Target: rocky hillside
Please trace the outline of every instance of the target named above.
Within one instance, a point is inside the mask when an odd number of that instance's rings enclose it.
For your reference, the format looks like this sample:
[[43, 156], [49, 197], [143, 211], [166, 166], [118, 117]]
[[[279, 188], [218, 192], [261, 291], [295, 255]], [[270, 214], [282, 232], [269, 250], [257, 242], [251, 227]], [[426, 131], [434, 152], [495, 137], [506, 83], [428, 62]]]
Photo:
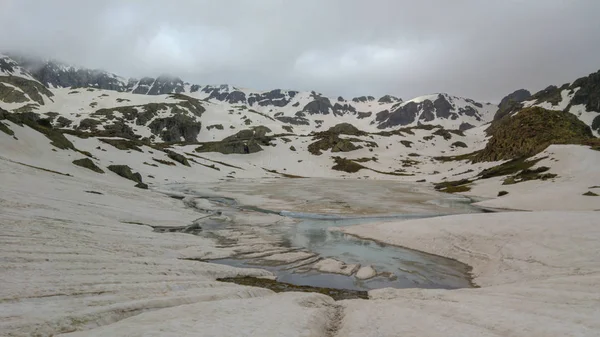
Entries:
[[515, 114], [523, 108], [532, 107], [540, 107], [551, 110], [558, 110], [570, 113], [574, 115], [580, 120], [590, 127], [596, 136], [600, 136], [600, 70], [585, 77], [580, 78], [570, 83], [566, 83], [560, 86], [552, 85], [532, 95], [529, 91], [522, 89], [518, 90], [503, 98], [493, 119], [498, 120]]

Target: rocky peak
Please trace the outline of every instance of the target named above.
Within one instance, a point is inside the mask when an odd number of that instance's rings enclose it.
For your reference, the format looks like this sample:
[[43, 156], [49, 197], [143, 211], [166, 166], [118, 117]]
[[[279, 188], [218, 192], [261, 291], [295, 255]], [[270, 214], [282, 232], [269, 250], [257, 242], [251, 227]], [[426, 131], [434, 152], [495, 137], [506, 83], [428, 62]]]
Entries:
[[395, 103], [400, 102], [403, 100], [399, 98], [391, 95], [385, 95], [380, 98], [379, 98], [378, 102], [383, 104], [388, 103]]
[[494, 121], [500, 119], [508, 114], [513, 111], [521, 108], [522, 106], [521, 102], [525, 101], [531, 97], [531, 93], [525, 89], [519, 89], [508, 95], [503, 98], [498, 106], [498, 109], [494, 117]]

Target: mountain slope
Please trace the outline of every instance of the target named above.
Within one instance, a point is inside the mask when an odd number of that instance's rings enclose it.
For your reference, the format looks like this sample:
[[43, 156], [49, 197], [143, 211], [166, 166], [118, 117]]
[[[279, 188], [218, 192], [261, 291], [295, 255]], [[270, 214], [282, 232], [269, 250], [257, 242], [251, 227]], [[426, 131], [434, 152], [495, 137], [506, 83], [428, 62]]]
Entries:
[[563, 84], [560, 87], [552, 85], [532, 95], [527, 90], [519, 90], [505, 97], [501, 103], [494, 119], [500, 119], [517, 113], [520, 109], [530, 107], [540, 107], [551, 110], [559, 110], [571, 113], [591, 128], [595, 136], [600, 136], [600, 70], [585, 77], [580, 78], [570, 83]]

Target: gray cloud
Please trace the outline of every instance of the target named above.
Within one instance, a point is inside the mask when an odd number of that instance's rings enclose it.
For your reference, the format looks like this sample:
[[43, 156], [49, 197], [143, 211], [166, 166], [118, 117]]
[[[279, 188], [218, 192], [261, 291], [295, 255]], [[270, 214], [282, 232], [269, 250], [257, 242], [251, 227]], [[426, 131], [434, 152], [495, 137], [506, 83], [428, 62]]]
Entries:
[[404, 1], [313, 0], [293, 1], [276, 0], [170, 1], [140, 0], [120, 1], [114, 0], [92, 1], [68, 0], [43, 1], [29, 0], [0, 0], [0, 50], [26, 52], [88, 67], [104, 69], [125, 76], [155, 76], [162, 73], [171, 73], [191, 82], [205, 84], [227, 83], [258, 89], [283, 88], [320, 91], [326, 94], [347, 96], [392, 94], [405, 98], [433, 92], [444, 92], [489, 101], [497, 101], [505, 94], [521, 87], [537, 90], [551, 84], [560, 84], [600, 69], [600, 19], [600, 1], [534, 0], [479, 1], [456, 0]]

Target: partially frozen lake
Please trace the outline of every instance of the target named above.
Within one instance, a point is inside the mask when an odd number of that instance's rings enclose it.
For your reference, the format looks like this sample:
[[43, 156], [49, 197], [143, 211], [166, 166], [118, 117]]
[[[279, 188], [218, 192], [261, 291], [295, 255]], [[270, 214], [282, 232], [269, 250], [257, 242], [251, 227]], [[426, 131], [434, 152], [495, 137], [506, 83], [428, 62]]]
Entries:
[[[391, 182], [331, 180], [327, 179], [285, 179], [287, 180], [251, 182], [238, 181], [209, 186], [190, 184], [171, 184], [168, 189], [184, 198], [185, 203], [208, 215], [199, 223], [203, 230], [201, 234], [221, 241], [222, 245], [234, 248], [238, 252], [229, 258], [209, 260], [210, 262], [242, 267], [261, 268], [273, 271], [279, 281], [299, 285], [358, 290], [368, 290], [386, 287], [407, 288], [462, 288], [471, 286], [468, 266], [453, 260], [425, 253], [350, 236], [330, 229], [339, 227], [386, 221], [397, 221], [400, 227], [402, 220], [451, 214], [480, 212], [471, 206], [469, 199], [435, 192], [416, 184]], [[359, 198], [348, 191], [361, 191]]]

